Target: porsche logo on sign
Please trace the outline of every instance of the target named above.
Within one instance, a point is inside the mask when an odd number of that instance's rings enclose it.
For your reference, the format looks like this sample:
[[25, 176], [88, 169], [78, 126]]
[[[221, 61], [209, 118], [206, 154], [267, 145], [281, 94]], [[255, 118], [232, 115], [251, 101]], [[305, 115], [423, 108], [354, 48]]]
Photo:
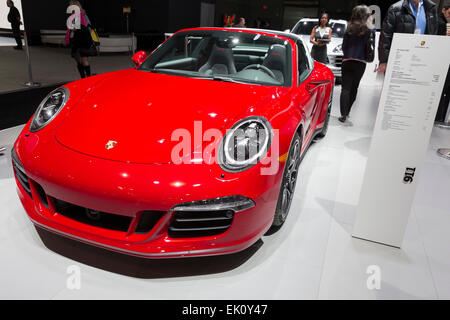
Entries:
[[118, 142], [114, 141], [110, 140], [105, 146], [106, 149], [109, 150], [113, 148], [114, 148], [117, 143]]
[[421, 41], [421, 46], [424, 46], [426, 42], [425, 41]]

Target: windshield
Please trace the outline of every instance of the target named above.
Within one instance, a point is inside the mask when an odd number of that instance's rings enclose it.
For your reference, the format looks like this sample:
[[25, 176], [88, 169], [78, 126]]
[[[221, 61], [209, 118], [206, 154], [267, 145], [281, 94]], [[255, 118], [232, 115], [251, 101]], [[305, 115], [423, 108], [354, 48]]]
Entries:
[[343, 38], [345, 33], [346, 28], [346, 24], [334, 22], [331, 21], [329, 25], [332, 29], [332, 37]]
[[296, 30], [293, 30], [294, 33], [301, 35], [310, 35], [312, 31], [312, 30], [317, 24], [317, 22], [313, 21], [300, 21], [298, 25], [297, 26]]
[[211, 80], [275, 86], [290, 86], [291, 72], [291, 47], [289, 42], [278, 38], [251, 33], [217, 30], [197, 30], [177, 33], [169, 39], [151, 55], [138, 69], [146, 71], [186, 77], [207, 79]]
[[[318, 22], [314, 21], [300, 21], [299, 23], [293, 31], [293, 33], [301, 35], [310, 35], [312, 31], [313, 28], [318, 25]], [[329, 26], [332, 30], [332, 37], [341, 38], [343, 39], [346, 28], [346, 24], [330, 21]]]

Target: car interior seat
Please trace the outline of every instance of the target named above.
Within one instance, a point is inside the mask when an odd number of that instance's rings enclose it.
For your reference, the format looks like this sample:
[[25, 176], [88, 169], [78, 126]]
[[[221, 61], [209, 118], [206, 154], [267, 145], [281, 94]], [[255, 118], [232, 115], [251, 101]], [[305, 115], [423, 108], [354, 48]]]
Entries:
[[271, 70], [275, 74], [276, 78], [280, 83], [284, 83], [284, 76], [283, 76], [285, 68], [286, 62], [286, 47], [282, 45], [278, 44], [273, 44], [269, 49], [266, 54], [264, 58], [263, 65]]
[[222, 47], [215, 44], [212, 46], [211, 53], [209, 58], [205, 64], [199, 68], [198, 72], [206, 74], [232, 74], [236, 73], [236, 68], [234, 62], [233, 56], [232, 49], [228, 47]]

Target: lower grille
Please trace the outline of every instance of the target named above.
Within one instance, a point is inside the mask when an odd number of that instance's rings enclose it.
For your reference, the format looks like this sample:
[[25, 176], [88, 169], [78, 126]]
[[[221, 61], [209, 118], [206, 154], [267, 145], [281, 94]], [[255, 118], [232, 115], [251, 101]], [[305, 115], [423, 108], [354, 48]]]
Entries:
[[143, 234], [150, 232], [153, 228], [155, 226], [165, 213], [164, 211], [145, 211], [141, 213], [138, 224], [134, 232], [136, 233]]
[[[129, 230], [133, 217], [126, 216], [92, 210], [84, 207], [79, 206], [57, 199], [53, 198], [53, 202], [57, 213], [78, 222], [100, 228], [124, 232]], [[140, 216], [134, 233], [141, 234], [145, 234], [151, 231], [160, 220], [165, 213], [164, 211], [143, 211]]]
[[335, 58], [334, 65], [337, 67], [341, 67], [342, 65], [342, 60], [343, 60], [342, 56], [336, 56]]
[[[100, 228], [124, 232], [129, 230], [133, 217], [126, 216], [93, 210], [73, 204], [51, 197], [54, 208], [57, 213], [70, 219], [85, 224]], [[161, 219], [166, 211], [144, 211], [140, 213], [134, 233], [143, 234], [150, 232]], [[12, 162], [15, 174], [20, 184], [29, 196], [32, 198], [32, 194], [30, 184], [30, 180], [26, 174], [24, 169], [13, 147], [12, 152]], [[44, 189], [36, 181], [32, 181], [36, 196], [45, 207], [49, 208], [48, 198]]]
[[192, 211], [184, 212], [176, 212], [175, 217], [168, 230], [169, 237], [177, 238], [196, 237], [201, 237], [217, 235], [221, 234], [228, 230], [232, 223], [234, 216], [234, 212], [231, 210], [220, 210], [218, 211], [200, 211], [196, 212]]
[[70, 219], [89, 225], [101, 228], [125, 232], [129, 229], [131, 222], [133, 218], [131, 217], [97, 211], [75, 205], [58, 199], [54, 199], [55, 211], [59, 214], [64, 216]]
[[24, 168], [19, 160], [14, 148], [13, 148], [11, 152], [13, 168], [17, 179], [23, 188], [32, 199], [32, 196], [29, 179], [25, 172]]
[[44, 203], [45, 207], [49, 208], [49, 206], [46, 194], [44, 190], [39, 184], [34, 181], [33, 180], [35, 189], [36, 190], [43, 205]]

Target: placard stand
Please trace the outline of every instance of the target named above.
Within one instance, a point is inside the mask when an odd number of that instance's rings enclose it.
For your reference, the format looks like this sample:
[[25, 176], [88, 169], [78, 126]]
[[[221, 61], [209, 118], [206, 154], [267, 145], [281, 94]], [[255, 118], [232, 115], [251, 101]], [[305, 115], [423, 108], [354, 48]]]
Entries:
[[440, 148], [442, 149], [438, 149], [438, 152], [437, 150], [438, 155], [446, 159], [450, 160], [450, 149], [446, 148]]
[[[25, 86], [33, 88], [39, 87], [42, 85], [38, 82], [34, 82], [33, 80], [32, 69], [30, 53], [26, 28], [25, 21], [24, 17], [22, 17], [24, 29], [24, 38], [26, 54], [28, 69], [28, 73], [29, 79], [25, 84]], [[24, 16], [23, 12], [22, 15]]]
[[449, 101], [449, 105], [447, 109], [447, 112], [444, 123], [438, 123], [436, 126], [440, 128], [446, 129], [450, 129], [450, 103]]
[[29, 81], [25, 83], [26, 86], [31, 87], [40, 87], [41, 85], [40, 83], [36, 82], [33, 81], [32, 70], [31, 60], [30, 56], [28, 40], [26, 30], [24, 33], [24, 37], [25, 43], [26, 53], [28, 69]]
[[360, 196], [356, 219], [353, 231], [353, 237], [371, 241], [395, 247], [401, 247], [422, 166], [426, 154], [433, 125], [449, 64], [448, 52], [450, 52], [450, 37], [404, 34], [395, 33], [391, 48], [370, 150]]

